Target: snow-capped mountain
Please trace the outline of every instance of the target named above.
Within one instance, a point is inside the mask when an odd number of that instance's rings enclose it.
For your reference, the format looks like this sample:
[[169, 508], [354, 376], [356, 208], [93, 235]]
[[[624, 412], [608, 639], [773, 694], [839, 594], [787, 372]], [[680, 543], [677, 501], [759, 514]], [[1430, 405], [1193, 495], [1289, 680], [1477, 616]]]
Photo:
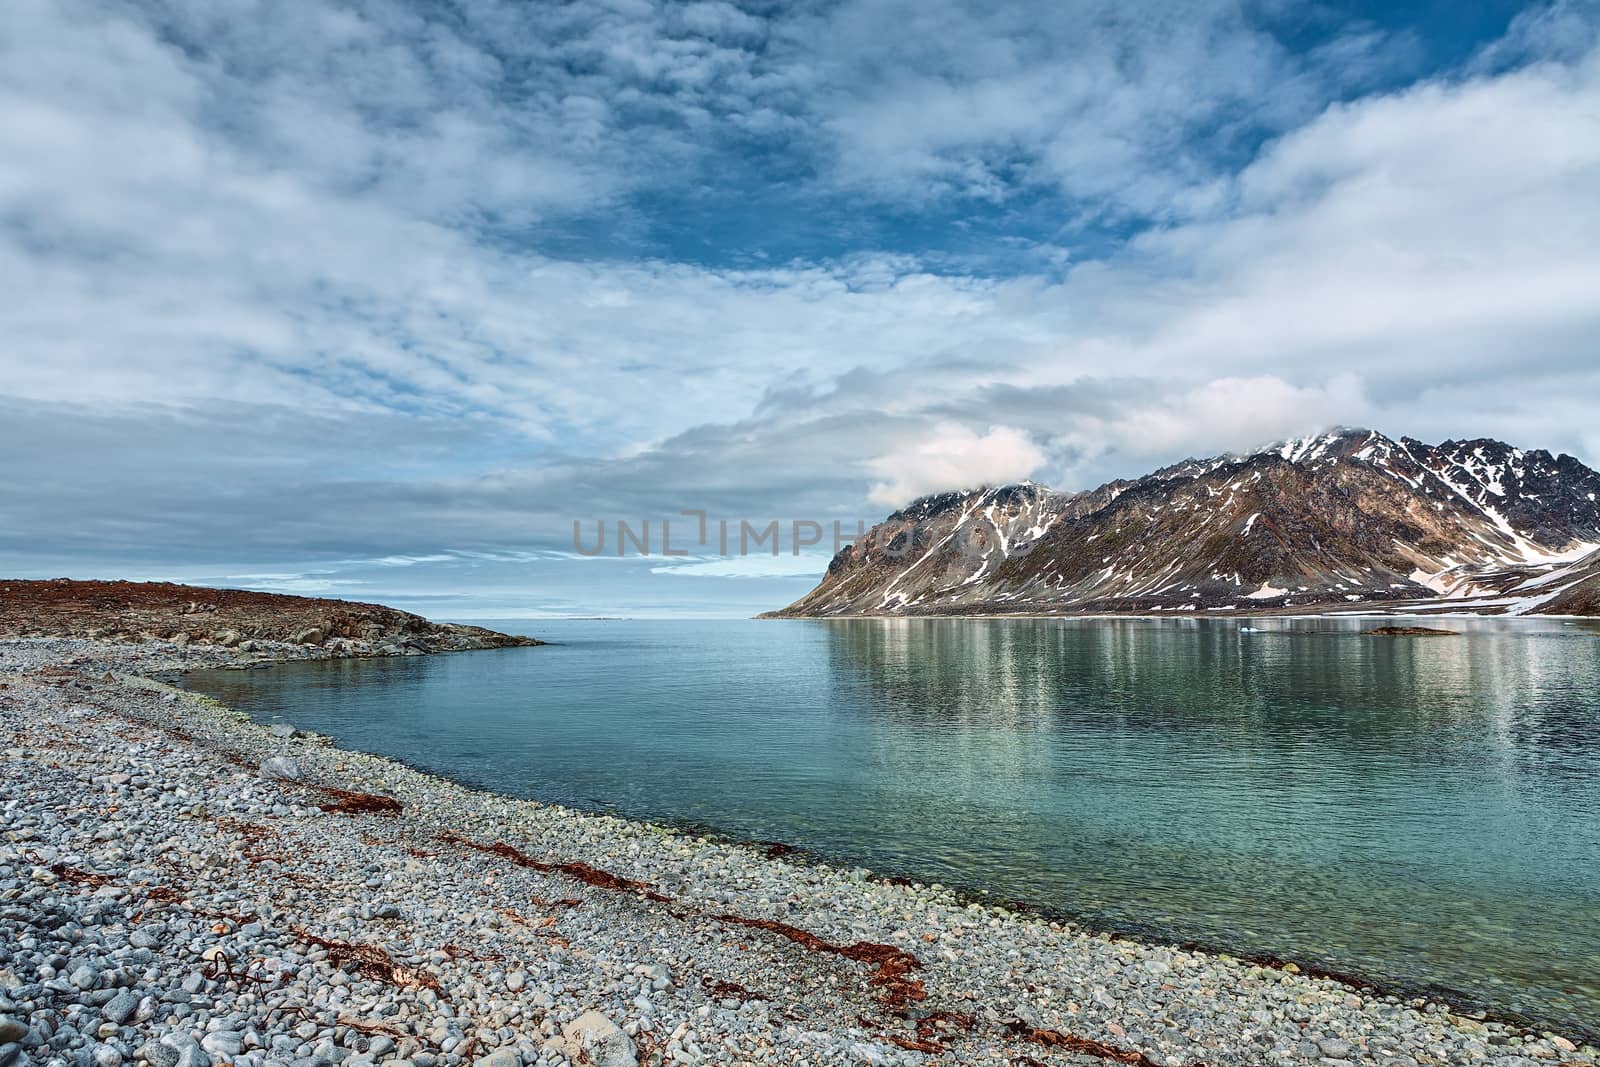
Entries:
[[1436, 446], [1365, 430], [1341, 430], [1290, 441], [1247, 455], [1188, 460], [1133, 481], [1116, 481], [1086, 493], [1062, 494], [1031, 484], [925, 497], [893, 515], [835, 556], [818, 588], [776, 615], [834, 615], [1307, 610], [1319, 608], [1576, 613], [1600, 596], [1600, 475], [1570, 456], [1520, 449], [1492, 440], [1448, 441]]

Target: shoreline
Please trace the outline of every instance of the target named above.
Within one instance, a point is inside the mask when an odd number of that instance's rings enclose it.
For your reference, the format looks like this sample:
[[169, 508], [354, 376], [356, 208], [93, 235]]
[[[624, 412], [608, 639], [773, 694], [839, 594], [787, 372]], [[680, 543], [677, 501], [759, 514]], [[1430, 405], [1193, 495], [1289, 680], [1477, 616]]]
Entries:
[[[582, 816], [616, 819], [713, 845], [749, 851], [767, 859], [781, 858], [793, 865], [866, 872], [865, 881], [890, 886], [934, 886], [964, 906], [969, 904], [1017, 919], [1054, 923], [1086, 935], [1158, 948], [1175, 948], [1276, 970], [1292, 965], [1297, 973], [1333, 981], [1355, 993], [1422, 1002], [1433, 1001], [1479, 1021], [1495, 1021], [1517, 1030], [1541, 1032], [1540, 1021], [1520, 1012], [1495, 1007], [1463, 991], [1442, 985], [1409, 984], [1345, 971], [1314, 960], [1258, 952], [1217, 941], [1187, 938], [1151, 924], [1108, 922], [1063, 908], [1022, 899], [1007, 899], [983, 889], [956, 884], [928, 883], [911, 874], [902, 874], [850, 860], [792, 842], [738, 837], [707, 823], [630, 814], [601, 802], [590, 805], [503, 793], [456, 779], [442, 779], [472, 792], [558, 809]], [[404, 759], [343, 747], [337, 740], [314, 735], [335, 749], [359, 752], [397, 765], [423, 777], [438, 778], [437, 774]], [[1557, 1031], [1600, 1050], [1600, 1028]], [[175, 687], [208, 700], [216, 699], [180, 684]], [[544, 646], [559, 647], [560, 640], [542, 641]], [[1369, 632], [1351, 632], [1347, 636], [1375, 636]], [[217, 669], [198, 666], [189, 670]]]
[[[196, 795], [229, 804], [233, 847], [218, 889], [191, 890], [189, 915], [220, 891], [257, 920], [213, 936], [219, 943], [250, 927], [305, 990], [310, 1018], [290, 1028], [291, 1049], [268, 1020], [211, 1043], [239, 1067], [312, 1060], [448, 1067], [485, 1058], [495, 1067], [570, 1062], [567, 1029], [592, 1010], [619, 1025], [636, 1062], [737, 1063], [1264, 1063], [1597, 1062], [1594, 1048], [1442, 1009], [1420, 1010], [1400, 995], [1355, 991], [1343, 981], [1113, 934], [980, 903], [958, 892], [762, 852], [770, 845], [719, 840], [674, 828], [476, 791], [378, 756], [331, 747], [322, 739], [282, 737], [211, 700], [144, 677], [239, 662], [228, 650], [32, 639], [0, 642], [0, 725], [7, 737], [6, 796], [35, 787], [46, 791], [14, 809], [41, 815], [55, 803], [83, 810], [152, 745], [117, 733], [127, 723], [158, 732], [189, 773], [160, 783], [149, 772], [109, 786], [117, 797], [141, 776], [158, 797]], [[466, 991], [487, 1009], [454, 1027], [380, 1023], [403, 1038], [346, 1024], [315, 997], [358, 988], [418, 1019], [438, 1006], [434, 988]], [[440, 945], [446, 935], [501, 942], [538, 975], [510, 979], [505, 962], [419, 955], [389, 909]], [[101, 1040], [91, 1057], [178, 1067], [113, 1044], [185, 1027], [193, 1015], [163, 1016], [159, 997], [148, 1018]], [[420, 985], [373, 979], [360, 967], [340, 981], [330, 961], [351, 944], [376, 944]], [[74, 876], [88, 905], [151, 858], [135, 850], [114, 870], [90, 848]], [[348, 903], [334, 921], [302, 899], [295, 882], [313, 871], [355, 899], [390, 886], [387, 901]], [[354, 798], [393, 797], [401, 812], [322, 811], [333, 789]], [[180, 983], [247, 998], [253, 979], [205, 978], [193, 957]], [[260, 760], [288, 754], [303, 772], [300, 784], [261, 777]], [[45, 871], [8, 830], [0, 869]], [[481, 920], [464, 928], [430, 900], [442, 885]], [[50, 760], [78, 771], [76, 790], [42, 772], [36, 787], [25, 771]], [[124, 912], [150, 908], [151, 890], [117, 885]], [[260, 848], [272, 839], [319, 846], [303, 855]], [[208, 1058], [203, 1029], [172, 1041]], [[96, 744], [50, 747], [34, 735], [87, 737]], [[294, 931], [348, 946], [321, 950]], [[14, 1002], [0, 974], [0, 1016]]]

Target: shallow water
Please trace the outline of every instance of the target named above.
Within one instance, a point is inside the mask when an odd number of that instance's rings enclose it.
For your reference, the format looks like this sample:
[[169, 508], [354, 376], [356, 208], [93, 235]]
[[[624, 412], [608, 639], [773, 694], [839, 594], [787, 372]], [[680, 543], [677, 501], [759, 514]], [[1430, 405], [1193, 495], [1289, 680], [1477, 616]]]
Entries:
[[265, 671], [193, 673], [186, 682], [267, 722], [278, 719], [485, 789], [799, 845], [835, 860], [1020, 900], [1103, 927], [1306, 961], [1410, 989], [1451, 991], [1456, 998], [1592, 1034], [1600, 1030], [1600, 624], [1448, 620], [1460, 638], [1372, 638], [1352, 620], [1019, 620], [576, 621], [500, 624], [558, 644], [439, 657], [288, 664]]

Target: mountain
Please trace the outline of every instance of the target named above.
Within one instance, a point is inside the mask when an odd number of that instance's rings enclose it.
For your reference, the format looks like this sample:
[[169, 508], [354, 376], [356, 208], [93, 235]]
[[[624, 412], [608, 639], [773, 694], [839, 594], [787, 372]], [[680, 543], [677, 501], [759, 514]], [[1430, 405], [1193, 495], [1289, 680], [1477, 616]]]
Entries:
[[894, 514], [834, 556], [820, 585], [776, 616], [1303, 611], [1318, 609], [1600, 614], [1600, 475], [1571, 456], [1517, 448], [1489, 439], [1428, 443], [1346, 428], [1276, 445], [1252, 454], [1188, 460], [1135, 480], [1112, 482], [1088, 492], [1063, 495], [1032, 483], [925, 497]]

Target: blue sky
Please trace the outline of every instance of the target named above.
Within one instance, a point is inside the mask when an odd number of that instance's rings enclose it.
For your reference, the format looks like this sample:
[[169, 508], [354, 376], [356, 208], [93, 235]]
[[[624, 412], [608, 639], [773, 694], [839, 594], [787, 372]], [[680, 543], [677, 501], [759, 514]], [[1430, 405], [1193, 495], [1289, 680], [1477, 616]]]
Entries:
[[872, 0], [811, 4], [342, 0], [13, 0], [0, 19], [0, 323], [6, 335], [0, 407], [0, 570], [8, 574], [155, 577], [382, 600], [448, 617], [753, 613], [794, 599], [822, 572], [831, 538], [796, 557], [585, 559], [572, 552], [572, 521], [661, 521], [689, 508], [734, 521], [870, 522], [920, 493], [1030, 477], [1069, 490], [1342, 422], [1431, 439], [1487, 435], [1600, 460], [1600, 333], [1600, 8], [1595, 4], [1026, 3]]

